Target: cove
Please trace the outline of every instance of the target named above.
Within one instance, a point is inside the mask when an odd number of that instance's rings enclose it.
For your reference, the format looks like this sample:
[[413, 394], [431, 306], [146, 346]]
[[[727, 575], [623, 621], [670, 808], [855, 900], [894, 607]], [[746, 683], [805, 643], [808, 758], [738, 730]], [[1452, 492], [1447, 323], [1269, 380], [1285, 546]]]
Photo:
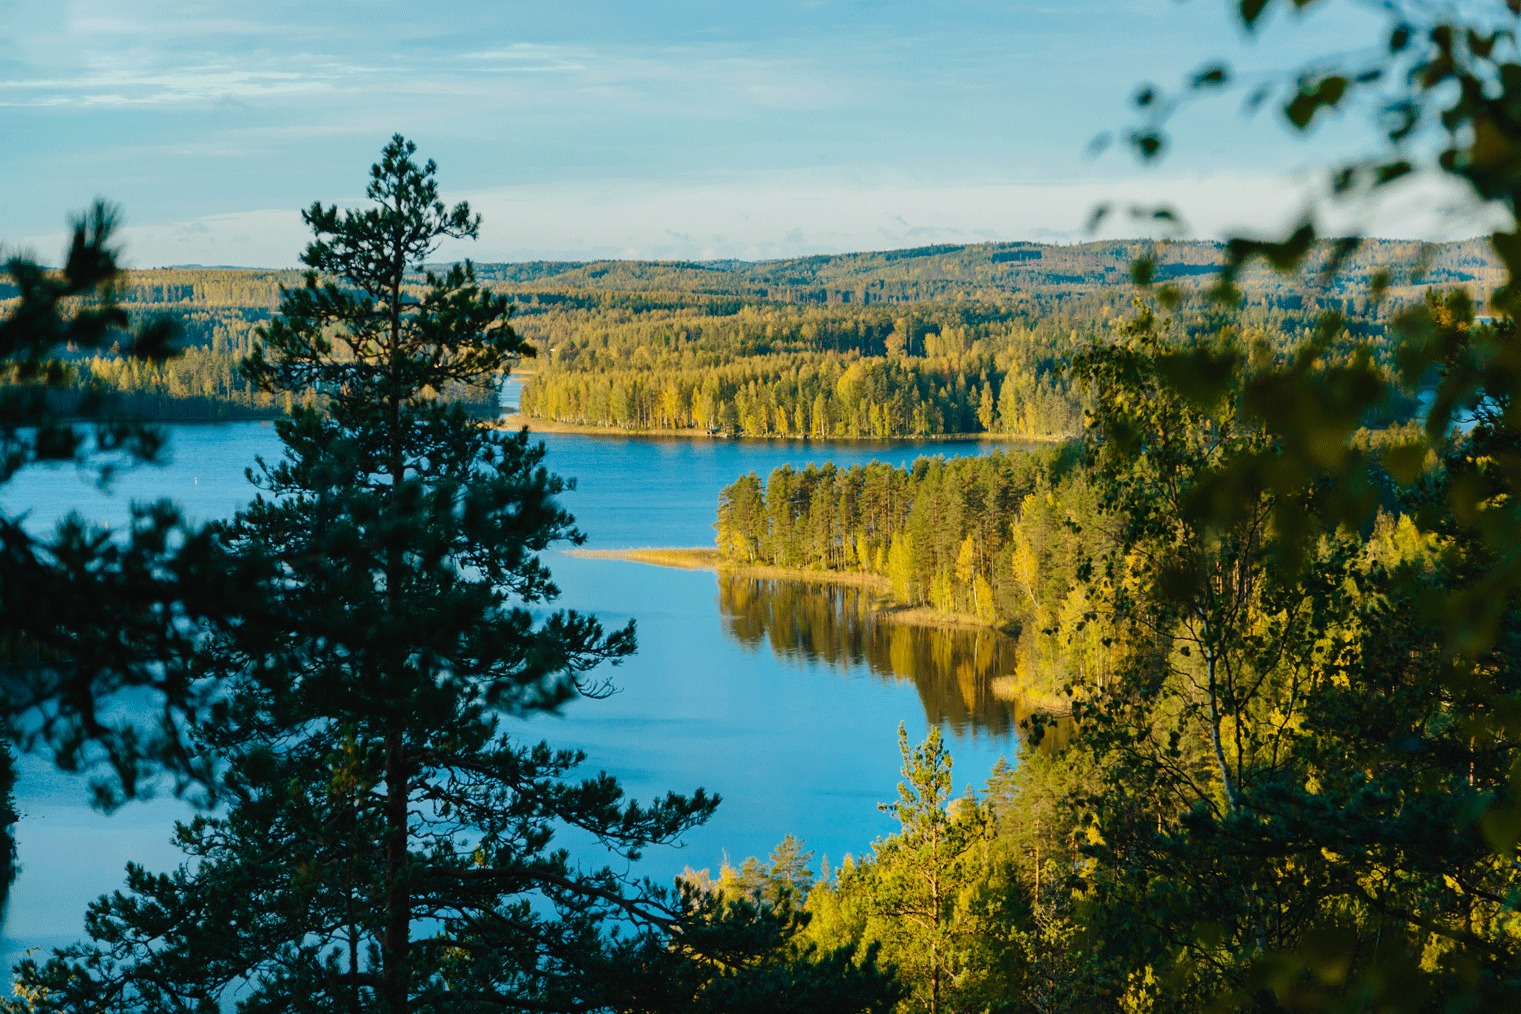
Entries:
[[[785, 582], [746, 586], [708, 572], [671, 570], [618, 560], [577, 558], [552, 550], [545, 559], [563, 593], [557, 606], [596, 614], [608, 628], [636, 621], [640, 652], [623, 665], [603, 671], [618, 689], [608, 700], [572, 702], [557, 715], [512, 722], [514, 736], [587, 752], [586, 775], [607, 769], [635, 799], [704, 787], [725, 799], [713, 821], [689, 834], [682, 849], [651, 849], [634, 872], [664, 883], [686, 866], [702, 869], [768, 852], [788, 832], [804, 837], [818, 860], [861, 853], [893, 824], [875, 805], [894, 798], [899, 774], [895, 731], [901, 721], [916, 740], [934, 723], [947, 735], [956, 763], [957, 786], [980, 785], [999, 756], [1014, 757], [1018, 714], [991, 690], [1003, 657], [993, 635], [876, 627], [843, 594]], [[682, 440], [549, 434], [547, 466], [578, 483], [564, 498], [592, 548], [711, 545], [718, 492], [740, 474], [831, 460], [842, 467], [877, 460], [903, 466], [922, 454], [973, 455], [1009, 446], [975, 441], [924, 443]], [[181, 859], [168, 841], [173, 823], [191, 811], [169, 797], [131, 804], [109, 818], [89, 809], [84, 779], [59, 774], [39, 758], [22, 758], [19, 789], [21, 870], [5, 925], [7, 962], [29, 946], [55, 946], [80, 937], [86, 903], [120, 886], [126, 861], [168, 871]], [[199, 521], [226, 516], [253, 497], [243, 473], [258, 454], [273, 459], [280, 451], [270, 423], [249, 422], [174, 426], [171, 464], [124, 473], [107, 496], [71, 467], [33, 468], [0, 490], [0, 505], [42, 531], [73, 509], [102, 524], [121, 524], [132, 500], [176, 499]]]

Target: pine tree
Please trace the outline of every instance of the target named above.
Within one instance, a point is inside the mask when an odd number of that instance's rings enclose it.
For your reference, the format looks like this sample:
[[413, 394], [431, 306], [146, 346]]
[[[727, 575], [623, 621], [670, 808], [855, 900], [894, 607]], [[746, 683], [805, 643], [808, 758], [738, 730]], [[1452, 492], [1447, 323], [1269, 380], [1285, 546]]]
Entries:
[[[203, 622], [228, 616], [240, 602], [246, 574], [230, 564], [208, 532], [187, 526], [175, 504], [136, 505], [125, 531], [100, 530], [72, 514], [48, 537], [27, 530], [23, 517], [0, 511], [0, 735], [7, 745], [0, 746], [0, 915], [16, 871], [10, 828], [16, 817], [9, 795], [14, 773], [10, 744], [49, 751], [56, 766], [67, 771], [92, 770], [95, 805], [109, 810], [140, 794], [157, 775], [170, 772], [180, 793], [206, 787], [209, 771], [186, 746], [184, 730], [203, 716], [212, 687], [188, 675], [184, 660], [193, 652]], [[71, 461], [94, 470], [105, 487], [119, 469], [159, 461], [166, 444], [162, 429], [114, 417], [107, 393], [62, 353], [113, 347], [134, 364], [161, 362], [171, 355], [178, 328], [162, 318], [132, 324], [122, 306], [116, 209], [99, 200], [75, 222], [62, 270], [51, 270], [22, 255], [9, 258], [3, 267], [15, 300], [0, 322], [0, 487], [36, 461]], [[161, 703], [146, 721], [138, 709], [117, 706], [123, 696], [146, 689]]]
[[960, 993], [972, 994], [979, 978], [997, 972], [997, 959], [985, 953], [990, 922], [972, 896], [996, 878], [995, 830], [989, 805], [971, 796], [953, 800], [952, 762], [937, 728], [932, 728], [923, 744], [911, 747], [900, 723], [899, 744], [903, 762], [898, 802], [879, 807], [900, 822], [900, 833], [875, 842], [869, 866], [863, 869], [871, 881], [868, 904], [876, 918], [871, 925], [887, 946], [884, 953], [899, 966], [914, 988], [913, 1007], [934, 1014], [962, 1008]]
[[582, 538], [554, 498], [566, 485], [542, 468], [543, 448], [474, 421], [442, 394], [495, 376], [523, 346], [510, 325], [511, 304], [476, 286], [470, 264], [412, 276], [443, 238], [475, 237], [478, 221], [463, 203], [447, 210], [437, 197], [434, 164], [416, 165], [413, 145], [397, 135], [371, 171], [370, 209], [343, 212], [315, 203], [303, 216], [318, 237], [305, 251], [306, 286], [289, 291], [244, 371], [266, 392], [319, 393], [320, 403], [276, 424], [285, 460], [259, 466], [263, 496], [226, 526], [221, 537], [244, 558], [268, 561], [276, 577], [202, 655], [203, 672], [227, 688], [226, 720], [203, 728], [200, 746], [222, 759], [229, 810], [179, 827], [178, 843], [193, 862], [164, 877], [131, 867], [127, 893], [95, 902], [86, 925], [95, 943], [66, 949], [44, 966], [24, 965], [21, 978], [49, 1010], [212, 1011], [234, 984], [247, 1011], [570, 1010], [605, 1004], [617, 982], [603, 925], [613, 919], [639, 937], [678, 924], [680, 900], [610, 869], [586, 869], [555, 843], [561, 828], [579, 828], [628, 861], [707, 818], [718, 801], [701, 792], [640, 807], [605, 774], [573, 782], [582, 755], [513, 744], [499, 726], [501, 716], [551, 709], [574, 696], [598, 694], [582, 674], [633, 650], [633, 627], [606, 636], [595, 619], [561, 611], [536, 624], [526, 607], [558, 594], [536, 554], [554, 540]]

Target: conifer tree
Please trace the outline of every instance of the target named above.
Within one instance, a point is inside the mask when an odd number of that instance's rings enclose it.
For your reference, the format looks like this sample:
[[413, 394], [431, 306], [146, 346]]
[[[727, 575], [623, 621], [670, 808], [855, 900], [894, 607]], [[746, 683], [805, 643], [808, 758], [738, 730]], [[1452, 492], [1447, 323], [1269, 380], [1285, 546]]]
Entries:
[[[155, 776], [169, 771], [180, 792], [208, 785], [209, 771], [185, 743], [186, 728], [204, 715], [209, 683], [192, 677], [185, 663], [205, 622], [231, 615], [249, 575], [232, 565], [210, 533], [186, 525], [175, 504], [136, 505], [125, 531], [100, 530], [73, 514], [47, 536], [28, 528], [25, 517], [0, 510], [0, 733], [6, 745], [0, 748], [0, 917], [16, 870], [9, 825], [17, 818], [9, 796], [14, 774], [10, 744], [46, 751], [61, 770], [93, 772], [94, 803], [108, 810], [139, 794]], [[96, 473], [102, 488], [123, 468], [162, 460], [166, 434], [139, 422], [111, 417], [112, 405], [98, 386], [82, 381], [66, 350], [119, 349], [131, 362], [161, 362], [174, 353], [177, 327], [163, 318], [133, 323], [120, 304], [116, 209], [100, 200], [75, 221], [61, 270], [53, 270], [27, 256], [9, 256], [2, 269], [15, 300], [0, 321], [0, 487], [35, 463], [71, 461]], [[119, 707], [123, 694], [147, 690], [158, 708]]]
[[554, 708], [574, 696], [599, 693], [583, 674], [633, 650], [633, 627], [606, 635], [594, 619], [563, 611], [536, 623], [526, 607], [558, 594], [536, 554], [554, 540], [582, 538], [554, 498], [567, 484], [542, 468], [543, 448], [475, 421], [445, 396], [460, 385], [491, 381], [523, 347], [510, 325], [511, 303], [476, 286], [470, 264], [414, 275], [443, 239], [475, 237], [479, 221], [463, 203], [448, 210], [438, 199], [434, 163], [416, 164], [413, 144], [395, 136], [371, 171], [369, 209], [345, 211], [315, 203], [303, 216], [317, 236], [305, 252], [306, 286], [290, 291], [244, 370], [263, 390], [320, 396], [276, 425], [286, 457], [257, 469], [264, 496], [226, 525], [221, 538], [243, 558], [267, 561], [276, 576], [200, 656], [201, 672], [227, 688], [226, 720], [202, 728], [199, 746], [221, 760], [229, 810], [179, 827], [178, 844], [194, 862], [164, 877], [129, 867], [128, 890], [93, 905], [86, 925], [94, 940], [21, 970], [40, 1010], [214, 1011], [235, 985], [246, 1011], [580, 1010], [606, 1005], [617, 982], [604, 926], [612, 919], [638, 937], [677, 924], [680, 899], [609, 869], [584, 869], [557, 842], [562, 830], [575, 827], [628, 861], [707, 818], [718, 801], [699, 791], [643, 806], [627, 802], [610, 776], [571, 780], [582, 755], [513, 744], [500, 726], [503, 717]]
[[879, 806], [900, 822], [901, 832], [875, 842], [871, 859], [861, 870], [869, 880], [867, 906], [875, 917], [867, 930], [885, 943], [884, 955], [898, 963], [914, 989], [910, 1009], [937, 1014], [949, 1010], [982, 1009], [978, 988], [1002, 971], [1005, 957], [993, 942], [998, 924], [1010, 922], [1010, 910], [1019, 910], [1022, 900], [1014, 891], [982, 902], [975, 896], [1002, 880], [998, 870], [1006, 864], [995, 848], [996, 831], [989, 804], [974, 797], [952, 798], [952, 761], [937, 728], [932, 728], [923, 744], [911, 746], [900, 723], [899, 744], [903, 762], [898, 802]]

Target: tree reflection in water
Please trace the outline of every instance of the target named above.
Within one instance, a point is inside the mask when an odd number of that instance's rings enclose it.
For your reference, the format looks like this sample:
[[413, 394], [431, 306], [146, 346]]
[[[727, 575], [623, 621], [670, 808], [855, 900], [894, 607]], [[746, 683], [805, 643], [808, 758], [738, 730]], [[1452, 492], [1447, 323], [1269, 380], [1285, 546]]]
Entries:
[[758, 649], [764, 641], [778, 657], [828, 664], [845, 673], [860, 666], [881, 680], [913, 679], [929, 721], [952, 730], [959, 737], [985, 735], [1013, 737], [1031, 710], [1007, 690], [1015, 665], [1016, 640], [992, 629], [928, 628], [892, 622], [872, 610], [878, 594], [870, 589], [755, 578], [720, 573], [718, 577], [719, 602], [726, 633], [748, 647]]

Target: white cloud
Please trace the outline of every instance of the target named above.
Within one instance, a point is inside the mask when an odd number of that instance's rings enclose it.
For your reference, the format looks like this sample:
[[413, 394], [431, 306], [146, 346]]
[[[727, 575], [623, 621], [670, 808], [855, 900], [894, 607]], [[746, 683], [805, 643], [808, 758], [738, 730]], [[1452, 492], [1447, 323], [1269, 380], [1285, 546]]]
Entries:
[[[1118, 152], [1093, 165], [1079, 154], [1094, 132], [1124, 126], [1125, 96], [1138, 78], [1237, 40], [1226, 8], [1137, 0], [964, 6], [831, 3], [815, 11], [742, 2], [702, 14], [602, 0], [568, 0], [560, 7], [461, 1], [424, 20], [400, 0], [369, 0], [341, 8], [235, 0], [189, 5], [173, 0], [19, 0], [21, 29], [0, 40], [0, 135], [18, 140], [6, 154], [14, 189], [0, 219], [7, 232], [47, 235], [62, 211], [104, 192], [128, 209], [136, 263], [226, 262], [232, 236], [248, 236], [237, 256], [243, 263], [291, 264], [304, 239], [291, 213], [259, 210], [355, 196], [370, 157], [394, 130], [416, 138], [442, 165], [441, 182], [468, 189], [487, 216], [487, 237], [473, 251], [482, 259], [549, 256], [763, 256], [1002, 238], [1076, 240], [1094, 203], [1176, 203], [1198, 236], [1244, 226], [1270, 229], [1293, 217], [1316, 188], [1284, 172], [1329, 158], [1326, 135], [1300, 147], [1269, 125], [1244, 125], [1230, 110], [1194, 108], [1178, 119], [1173, 167], [1194, 166], [1200, 176], [1103, 181], [1137, 172]], [[1435, 209], [1447, 199], [1418, 188], [1375, 214], [1354, 209], [1372, 228], [1414, 234], [1483, 229]], [[1348, 33], [1318, 14], [1301, 28], [1329, 32]], [[1361, 151], [1366, 138], [1344, 129], [1336, 143]], [[1257, 62], [1285, 56], [1261, 39]], [[246, 229], [221, 212], [252, 216]]]

